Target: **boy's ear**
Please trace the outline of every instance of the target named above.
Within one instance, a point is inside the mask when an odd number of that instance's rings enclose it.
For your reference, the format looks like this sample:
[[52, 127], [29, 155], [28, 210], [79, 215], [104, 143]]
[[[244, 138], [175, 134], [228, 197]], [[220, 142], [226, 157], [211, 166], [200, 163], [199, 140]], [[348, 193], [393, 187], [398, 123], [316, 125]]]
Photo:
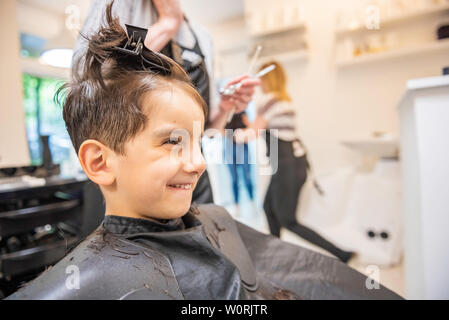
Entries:
[[111, 159], [110, 158], [114, 156], [113, 152], [103, 144], [96, 140], [91, 139], [84, 141], [80, 147], [78, 154], [79, 160], [84, 171], [91, 181], [101, 186], [109, 186], [115, 182], [115, 176], [111, 166]]

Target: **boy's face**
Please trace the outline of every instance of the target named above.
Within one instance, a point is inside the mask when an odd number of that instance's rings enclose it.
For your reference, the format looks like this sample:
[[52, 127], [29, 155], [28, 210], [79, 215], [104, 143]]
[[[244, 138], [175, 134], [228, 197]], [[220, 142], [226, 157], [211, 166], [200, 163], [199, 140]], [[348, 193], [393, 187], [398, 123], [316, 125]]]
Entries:
[[148, 118], [145, 129], [125, 143], [125, 155], [114, 154], [111, 162], [116, 180], [113, 191], [106, 196], [106, 214], [123, 215], [139, 218], [171, 219], [179, 217], [185, 214], [191, 205], [192, 193], [200, 176], [207, 166], [201, 153], [201, 138], [204, 128], [204, 115], [200, 106], [194, 99], [181, 89], [176, 87], [160, 91], [144, 98], [143, 107]]

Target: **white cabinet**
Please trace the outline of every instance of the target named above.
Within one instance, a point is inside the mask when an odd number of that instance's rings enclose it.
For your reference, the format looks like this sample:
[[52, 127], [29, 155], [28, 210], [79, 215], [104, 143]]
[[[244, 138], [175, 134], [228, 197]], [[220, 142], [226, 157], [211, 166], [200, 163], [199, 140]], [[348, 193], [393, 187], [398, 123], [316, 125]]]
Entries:
[[449, 299], [449, 143], [449, 76], [442, 76], [433, 78], [410, 80], [407, 85], [407, 90], [402, 99], [399, 106], [401, 133], [402, 172], [403, 182], [403, 196], [405, 243], [405, 269], [407, 297], [413, 299]]

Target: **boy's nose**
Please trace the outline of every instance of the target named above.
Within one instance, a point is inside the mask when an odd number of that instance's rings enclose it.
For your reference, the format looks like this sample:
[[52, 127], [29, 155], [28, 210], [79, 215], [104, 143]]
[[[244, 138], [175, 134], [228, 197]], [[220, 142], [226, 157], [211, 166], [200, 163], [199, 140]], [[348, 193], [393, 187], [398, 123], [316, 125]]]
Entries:
[[184, 169], [186, 172], [193, 173], [197, 173], [199, 177], [205, 170], [206, 168], [206, 162], [201, 150], [201, 146], [194, 146], [191, 151], [190, 154], [191, 155], [188, 160], [184, 162]]

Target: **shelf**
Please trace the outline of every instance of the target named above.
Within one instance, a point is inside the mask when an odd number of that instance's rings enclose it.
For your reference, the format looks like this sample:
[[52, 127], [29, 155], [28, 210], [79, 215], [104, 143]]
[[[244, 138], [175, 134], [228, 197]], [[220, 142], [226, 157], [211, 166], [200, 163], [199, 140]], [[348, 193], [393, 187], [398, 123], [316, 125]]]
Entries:
[[[449, 13], [449, 4], [445, 4], [436, 6], [423, 10], [408, 13], [400, 16], [387, 19], [383, 20], [382, 18], [380, 21], [380, 29], [409, 21], [412, 21], [417, 18], [431, 17], [445, 13]], [[345, 29], [336, 31], [336, 35], [340, 37], [342, 36], [360, 33], [366, 32], [370, 32], [381, 31], [379, 30], [372, 30], [368, 29], [363, 25], [353, 29]]]
[[19, 275], [25, 273], [56, 263], [65, 256], [68, 250], [80, 240], [79, 236], [72, 235], [64, 239], [41, 245], [35, 247], [1, 255], [0, 256], [0, 274], [2, 277]]
[[280, 62], [285, 62], [305, 60], [308, 58], [308, 51], [306, 50], [296, 50], [298, 51], [294, 51], [276, 54], [259, 57], [259, 61], [262, 63], [266, 62], [269, 60], [276, 60]]
[[341, 68], [346, 67], [363, 64], [395, 58], [432, 52], [443, 51], [447, 50], [449, 55], [449, 39], [441, 40], [428, 43], [429, 44], [416, 45], [412, 47], [409, 47], [386, 51], [379, 53], [367, 54], [357, 57], [355, 57], [347, 61], [337, 62], [337, 67]]
[[271, 35], [290, 31], [297, 30], [305, 31], [306, 27], [304, 23], [299, 23], [301, 24], [296, 24], [288, 26], [283, 26], [266, 30], [255, 32], [250, 32], [250, 36], [255, 37], [259, 37]]

